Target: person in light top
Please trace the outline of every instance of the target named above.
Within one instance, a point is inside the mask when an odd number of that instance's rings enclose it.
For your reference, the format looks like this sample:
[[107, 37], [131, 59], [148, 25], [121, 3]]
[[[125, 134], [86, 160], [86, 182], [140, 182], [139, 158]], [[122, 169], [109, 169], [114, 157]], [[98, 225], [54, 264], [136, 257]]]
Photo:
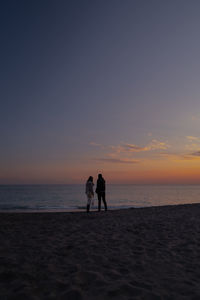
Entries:
[[93, 187], [94, 187], [93, 178], [94, 177], [90, 176], [87, 181], [86, 184], [86, 188], [85, 192], [87, 196], [87, 212], [91, 211], [90, 210], [90, 207], [93, 202], [94, 198], [94, 194]]

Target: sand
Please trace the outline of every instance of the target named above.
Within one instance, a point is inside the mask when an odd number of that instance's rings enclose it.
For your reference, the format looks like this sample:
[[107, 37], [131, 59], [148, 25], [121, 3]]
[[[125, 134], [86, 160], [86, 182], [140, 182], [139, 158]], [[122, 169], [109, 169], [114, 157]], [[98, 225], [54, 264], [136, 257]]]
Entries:
[[200, 204], [172, 206], [122, 210], [116, 211], [83, 213], [0, 213], [0, 299], [64, 299], [68, 300], [91, 299], [191, 299], [195, 300], [200, 299]]

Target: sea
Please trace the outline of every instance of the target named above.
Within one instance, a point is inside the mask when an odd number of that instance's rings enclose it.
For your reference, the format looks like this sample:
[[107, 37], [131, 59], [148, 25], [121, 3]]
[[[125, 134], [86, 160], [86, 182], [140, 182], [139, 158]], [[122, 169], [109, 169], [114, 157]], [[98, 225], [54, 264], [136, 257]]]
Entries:
[[[53, 212], [57, 211], [61, 212], [70, 211], [80, 211], [85, 209], [86, 205], [85, 185], [77, 184], [71, 185], [0, 185], [0, 212], [31, 212], [35, 211], [40, 212]], [[107, 184], [106, 189], [106, 197], [108, 208], [112, 210], [119, 209], [146, 207], [185, 204], [200, 203], [200, 185], [133, 185]], [[98, 203], [97, 196], [95, 194], [93, 210], [96, 210]]]

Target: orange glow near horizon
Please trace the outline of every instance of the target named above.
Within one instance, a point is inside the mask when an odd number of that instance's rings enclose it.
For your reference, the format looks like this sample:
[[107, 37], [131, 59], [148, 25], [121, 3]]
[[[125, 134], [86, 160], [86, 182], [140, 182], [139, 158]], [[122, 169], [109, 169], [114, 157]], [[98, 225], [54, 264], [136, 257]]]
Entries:
[[66, 165], [45, 165], [25, 166], [21, 166], [20, 173], [18, 169], [12, 170], [4, 170], [3, 174], [0, 178], [2, 184], [63, 184], [84, 183], [89, 176], [92, 175], [96, 181], [97, 173], [102, 173], [108, 183], [137, 184], [200, 184], [200, 170], [197, 161], [185, 161], [181, 162], [163, 161], [150, 161], [150, 160], [140, 164], [127, 165], [121, 164], [108, 164], [106, 163], [93, 165], [88, 167], [86, 164], [79, 165], [77, 164], [65, 166]]

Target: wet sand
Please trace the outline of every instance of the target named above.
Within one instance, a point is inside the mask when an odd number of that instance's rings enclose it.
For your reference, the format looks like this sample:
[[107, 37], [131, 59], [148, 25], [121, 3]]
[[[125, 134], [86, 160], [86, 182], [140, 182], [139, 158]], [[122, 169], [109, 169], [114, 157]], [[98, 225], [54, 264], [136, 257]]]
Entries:
[[0, 213], [0, 299], [64, 299], [68, 300], [91, 299], [184, 299], [190, 299], [195, 300], [200, 299], [200, 204], [185, 205], [132, 209], [106, 212], [76, 213]]

